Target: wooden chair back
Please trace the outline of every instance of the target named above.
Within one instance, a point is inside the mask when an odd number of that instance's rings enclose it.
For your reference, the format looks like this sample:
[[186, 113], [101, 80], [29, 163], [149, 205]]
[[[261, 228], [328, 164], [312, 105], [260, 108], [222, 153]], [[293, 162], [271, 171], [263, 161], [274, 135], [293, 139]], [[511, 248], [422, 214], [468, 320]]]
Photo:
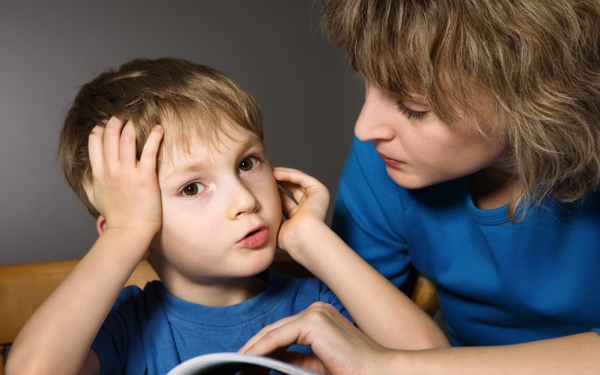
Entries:
[[436, 290], [435, 285], [421, 274], [417, 274], [412, 290], [409, 297], [423, 310], [431, 317], [433, 317], [439, 309], [439, 301]]
[[[16, 265], [0, 266], [0, 375], [4, 375], [4, 360], [6, 347], [11, 344], [24, 324], [37, 308], [77, 264], [80, 260], [66, 260]], [[411, 297], [414, 301], [432, 316], [438, 308], [435, 289], [431, 283], [421, 276], [417, 281]], [[296, 262], [286, 252], [277, 252], [272, 266], [283, 274], [301, 277], [312, 276], [306, 269]], [[136, 285], [142, 288], [149, 281], [159, 279], [152, 267], [144, 260], [138, 266], [128, 281], [126, 285]]]
[[[4, 266], [0, 266], [0, 375], [4, 375], [4, 356], [6, 347], [11, 344], [24, 324], [37, 308], [77, 264], [79, 260], [66, 260], [64, 261], [56, 261]], [[147, 281], [158, 279], [158, 277], [150, 265], [144, 261], [136, 268], [126, 285], [136, 285], [143, 287]]]

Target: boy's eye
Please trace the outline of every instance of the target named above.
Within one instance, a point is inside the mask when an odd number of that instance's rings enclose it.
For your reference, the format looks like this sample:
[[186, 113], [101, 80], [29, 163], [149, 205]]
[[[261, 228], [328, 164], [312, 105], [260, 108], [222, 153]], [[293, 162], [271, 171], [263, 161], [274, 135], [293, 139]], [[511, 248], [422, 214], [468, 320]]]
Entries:
[[193, 196], [201, 193], [205, 188], [202, 184], [198, 182], [194, 182], [184, 186], [181, 192], [181, 195], [189, 196]]
[[246, 172], [252, 170], [257, 165], [258, 161], [256, 157], [248, 157], [241, 162], [239, 166], [239, 171], [242, 172]]

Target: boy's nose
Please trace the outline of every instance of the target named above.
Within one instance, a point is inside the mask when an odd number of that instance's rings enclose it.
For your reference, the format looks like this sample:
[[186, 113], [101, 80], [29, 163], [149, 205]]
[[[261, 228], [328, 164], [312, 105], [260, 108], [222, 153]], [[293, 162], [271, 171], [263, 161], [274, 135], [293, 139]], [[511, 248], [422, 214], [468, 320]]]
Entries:
[[248, 213], [252, 213], [257, 211], [259, 207], [258, 201], [252, 191], [242, 183], [238, 182], [234, 188], [230, 192], [231, 196], [230, 197], [229, 216], [233, 219]]

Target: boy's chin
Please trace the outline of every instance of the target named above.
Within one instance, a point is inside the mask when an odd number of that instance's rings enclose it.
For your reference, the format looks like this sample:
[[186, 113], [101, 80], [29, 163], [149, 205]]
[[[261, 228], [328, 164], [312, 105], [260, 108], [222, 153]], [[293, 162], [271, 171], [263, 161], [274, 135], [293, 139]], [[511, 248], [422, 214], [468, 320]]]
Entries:
[[257, 255], [256, 259], [249, 260], [247, 266], [252, 269], [251, 273], [255, 275], [263, 272], [269, 268], [273, 264], [275, 256], [275, 249], [270, 250], [262, 250], [260, 254], [255, 254]]

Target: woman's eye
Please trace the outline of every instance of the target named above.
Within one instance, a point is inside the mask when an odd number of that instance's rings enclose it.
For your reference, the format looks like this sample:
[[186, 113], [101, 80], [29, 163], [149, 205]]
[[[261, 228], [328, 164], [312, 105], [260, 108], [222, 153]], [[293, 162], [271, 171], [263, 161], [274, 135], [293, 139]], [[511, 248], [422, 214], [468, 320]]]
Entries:
[[427, 111], [416, 111], [409, 108], [401, 101], [397, 101], [398, 110], [409, 119], [411, 119], [420, 120], [424, 118], [427, 113]]
[[189, 184], [185, 186], [184, 187], [181, 192], [181, 195], [190, 196], [194, 196], [201, 193], [204, 190], [205, 186], [198, 182], [194, 182]]
[[248, 157], [241, 162], [239, 166], [239, 171], [242, 172], [247, 172], [255, 168], [255, 167], [258, 163], [258, 159], [255, 157]]

